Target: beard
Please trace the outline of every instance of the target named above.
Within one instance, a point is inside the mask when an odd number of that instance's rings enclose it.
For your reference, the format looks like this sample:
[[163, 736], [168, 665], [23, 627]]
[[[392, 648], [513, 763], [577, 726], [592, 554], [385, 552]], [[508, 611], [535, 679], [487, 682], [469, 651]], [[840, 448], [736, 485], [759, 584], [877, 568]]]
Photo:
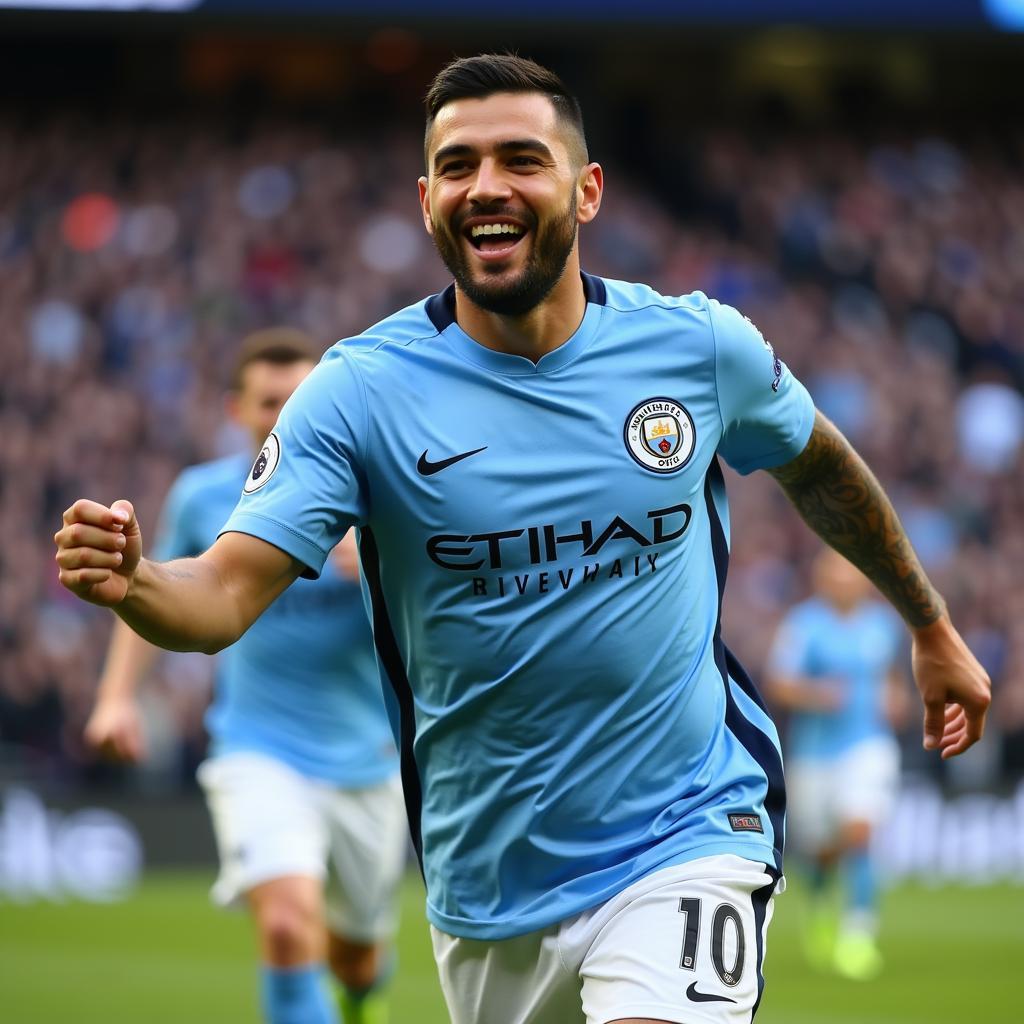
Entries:
[[[476, 209], [454, 219], [452, 227], [435, 222], [432, 238], [439, 255], [461, 291], [477, 306], [491, 313], [512, 317], [523, 316], [541, 303], [550, 293], [562, 276], [576, 240], [576, 194], [572, 190], [567, 210], [542, 224], [532, 215], [527, 216], [502, 207]], [[514, 217], [518, 221], [526, 220], [531, 239], [532, 250], [525, 266], [514, 278], [508, 279], [503, 269], [484, 274], [494, 280], [474, 278], [470, 266], [470, 257], [462, 247], [462, 223], [470, 216]]]

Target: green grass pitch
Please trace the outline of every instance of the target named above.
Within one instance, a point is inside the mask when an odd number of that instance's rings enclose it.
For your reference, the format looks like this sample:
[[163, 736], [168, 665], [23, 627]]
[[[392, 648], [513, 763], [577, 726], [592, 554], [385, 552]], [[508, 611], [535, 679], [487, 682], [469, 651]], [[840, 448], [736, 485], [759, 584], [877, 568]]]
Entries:
[[[106, 906], [81, 903], [20, 905], [0, 899], [0, 1022], [13, 1024], [257, 1024], [253, 943], [246, 916], [215, 911], [205, 900], [209, 876], [196, 874], [151, 874], [130, 900]], [[902, 887], [886, 895], [883, 940], [887, 968], [876, 982], [854, 983], [811, 972], [801, 958], [796, 927], [801, 895], [792, 890], [778, 900], [766, 967], [768, 985], [757, 1024], [1006, 1024], [1022, 1018], [1017, 975], [1024, 963], [1024, 888]], [[399, 969], [393, 987], [392, 1024], [446, 1024], [422, 912], [422, 888], [412, 876], [405, 886]]]

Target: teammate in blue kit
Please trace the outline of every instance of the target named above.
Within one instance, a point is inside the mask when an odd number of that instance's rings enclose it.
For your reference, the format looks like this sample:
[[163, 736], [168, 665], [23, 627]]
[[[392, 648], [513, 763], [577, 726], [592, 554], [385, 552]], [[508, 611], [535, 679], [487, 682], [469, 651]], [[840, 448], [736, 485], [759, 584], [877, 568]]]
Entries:
[[[252, 911], [260, 943], [262, 1003], [269, 1024], [329, 1024], [340, 1020], [324, 980], [326, 959], [338, 983], [344, 1024], [378, 1024], [385, 1012], [379, 984], [387, 974], [388, 943], [395, 925], [397, 890], [404, 864], [407, 836], [395, 748], [382, 699], [369, 626], [360, 595], [355, 542], [347, 536], [334, 548], [318, 581], [301, 581], [269, 609], [221, 657], [215, 699], [207, 715], [212, 754], [198, 770], [212, 816], [222, 863], [213, 898], [223, 906], [244, 901]], [[247, 431], [257, 452], [288, 397], [316, 364], [316, 351], [300, 331], [272, 327], [249, 336], [240, 349], [228, 407], [233, 418]], [[153, 554], [158, 559], [192, 558], [210, 547], [233, 508], [254, 456], [244, 453], [185, 469], [168, 494]], [[157, 650], [118, 621], [86, 736], [91, 744], [123, 759], [138, 760], [145, 752], [135, 689], [155, 660]]]
[[[848, 977], [864, 979], [874, 976], [883, 965], [876, 945], [878, 888], [871, 848], [872, 833], [883, 822], [894, 798], [899, 768], [899, 752], [891, 721], [901, 716], [904, 688], [900, 664], [905, 635], [891, 609], [872, 597], [870, 581], [832, 549], [825, 549], [814, 562], [814, 594], [791, 610], [780, 624], [767, 669], [767, 694], [792, 714], [786, 748], [790, 845], [800, 853], [808, 869], [812, 900], [806, 935], [808, 956], [819, 966], [831, 966]], [[842, 873], [847, 903], [837, 930], [826, 884], [837, 867]]]
[[286, 405], [219, 540], [197, 560], [159, 564], [140, 558], [140, 530], [129, 502], [76, 501], [56, 537], [61, 582], [84, 599], [113, 607], [130, 626], [164, 647], [214, 650], [231, 641], [300, 575], [315, 576], [346, 529], [359, 528], [364, 589], [402, 765], [406, 805], [427, 885], [427, 907], [442, 984], [454, 1024], [531, 1024], [750, 1021], [760, 1000], [765, 937], [782, 866], [784, 792], [777, 734], [750, 680], [722, 642], [719, 617], [730, 539], [720, 457], [742, 472], [769, 469], [808, 522], [876, 581], [913, 629], [927, 745], [951, 757], [981, 737], [989, 682], [956, 633], [877, 482], [752, 325], [734, 310], [696, 293], [680, 298], [581, 274], [576, 231], [597, 216], [604, 184], [602, 168], [589, 160], [578, 105], [554, 74], [517, 56], [486, 55], [453, 62], [438, 74], [427, 97], [426, 173], [418, 183], [424, 223], [455, 280], [451, 287], [334, 346]]

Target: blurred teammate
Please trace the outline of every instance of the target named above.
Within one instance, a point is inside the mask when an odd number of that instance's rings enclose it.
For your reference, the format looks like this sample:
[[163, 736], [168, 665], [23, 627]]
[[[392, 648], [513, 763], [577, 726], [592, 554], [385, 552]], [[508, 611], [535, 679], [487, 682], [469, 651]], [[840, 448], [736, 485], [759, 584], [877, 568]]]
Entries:
[[742, 472], [770, 468], [807, 522], [873, 577], [913, 629], [928, 746], [954, 756], [981, 737], [989, 681], [950, 623], [877, 482], [748, 320], [700, 294], [668, 299], [646, 287], [581, 275], [576, 229], [598, 215], [603, 169], [589, 160], [578, 105], [552, 73], [518, 57], [487, 55], [451, 63], [435, 79], [427, 98], [426, 173], [419, 183], [423, 219], [455, 284], [334, 347], [281, 413], [222, 536], [201, 558], [162, 565], [140, 558], [140, 529], [129, 502], [75, 502], [56, 536], [61, 582], [82, 598], [113, 607], [131, 625], [164, 647], [212, 649], [231, 641], [299, 575], [317, 575], [338, 538], [356, 524], [376, 643], [400, 746], [406, 803], [427, 884], [427, 907], [442, 984], [454, 1024], [545, 1024], [750, 1021], [760, 1001], [765, 936], [781, 868], [784, 796], [776, 732], [746, 674], [721, 642], [720, 609], [728, 556], [729, 522], [719, 455]]
[[[882, 966], [876, 945], [878, 884], [871, 854], [871, 836], [890, 808], [898, 781], [899, 751], [891, 724], [902, 708], [903, 678], [898, 666], [905, 635], [891, 609], [874, 598], [874, 590], [866, 577], [830, 548], [815, 560], [814, 596], [793, 608], [781, 623], [769, 661], [767, 686], [777, 705], [792, 712], [787, 744], [788, 838], [807, 862], [813, 903], [807, 938], [809, 956], [819, 965], [833, 964], [839, 972], [854, 978], [872, 977]], [[846, 899], [837, 939], [826, 887], [836, 867], [842, 871]]]
[[[339, 984], [343, 1024], [366, 1024], [383, 1020], [384, 1008], [378, 982], [384, 981], [407, 839], [396, 754], [384, 708], [368, 624], [358, 585], [358, 556], [351, 536], [339, 540], [318, 581], [302, 581], [257, 620], [242, 638], [221, 655], [215, 699], [207, 715], [212, 755], [198, 769], [206, 793], [220, 853], [221, 871], [212, 895], [223, 906], [245, 899], [255, 919], [262, 963], [261, 999], [269, 1024], [326, 1024], [340, 1019], [325, 980], [325, 958]], [[273, 328], [251, 334], [240, 348], [228, 413], [247, 431], [256, 452], [290, 394], [316, 363], [316, 352], [300, 331]], [[163, 559], [191, 557], [209, 548], [233, 508], [254, 455], [245, 453], [185, 469], [168, 494], [153, 555]], [[144, 757], [144, 739], [134, 693], [159, 652], [118, 621], [86, 736], [92, 744], [129, 761]]]

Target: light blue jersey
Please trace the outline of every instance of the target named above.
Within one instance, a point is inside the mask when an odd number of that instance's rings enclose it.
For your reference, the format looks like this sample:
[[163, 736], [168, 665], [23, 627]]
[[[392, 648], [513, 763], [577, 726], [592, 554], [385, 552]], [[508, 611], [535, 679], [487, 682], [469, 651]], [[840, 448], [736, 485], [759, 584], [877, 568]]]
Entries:
[[[274, 757], [307, 776], [354, 788], [378, 783], [398, 770], [398, 758], [383, 702], [370, 631], [358, 584], [342, 577], [328, 561], [319, 580], [301, 580], [268, 609], [235, 644], [220, 653], [215, 697], [206, 718], [213, 754], [254, 750]], [[195, 556], [209, 548], [234, 507], [250, 464], [248, 456], [234, 456], [185, 469], [172, 487], [165, 504], [153, 556], [160, 560]]]
[[792, 714], [788, 736], [787, 756], [792, 759], [828, 759], [838, 757], [860, 742], [892, 733], [884, 713], [884, 695], [887, 675], [896, 663], [906, 638], [902, 623], [888, 606], [875, 601], [862, 604], [848, 615], [841, 614], [833, 605], [819, 598], [812, 598], [794, 607], [781, 622], [769, 661], [773, 672], [838, 689], [842, 703], [834, 713], [802, 711]]
[[699, 294], [667, 299], [648, 288], [584, 276], [587, 310], [575, 335], [537, 362], [479, 346], [455, 324], [452, 287], [333, 347], [287, 404], [225, 529], [259, 535], [318, 572], [332, 544], [351, 523], [359, 526], [366, 592], [402, 760], [410, 823], [426, 877], [429, 918], [445, 933], [494, 940], [538, 929], [600, 903], [661, 866], [728, 852], [780, 866], [785, 799], [776, 731], [745, 674], [722, 644], [719, 626], [730, 530], [718, 453], [741, 472], [787, 462], [803, 450], [813, 425], [812, 401], [748, 320]]

